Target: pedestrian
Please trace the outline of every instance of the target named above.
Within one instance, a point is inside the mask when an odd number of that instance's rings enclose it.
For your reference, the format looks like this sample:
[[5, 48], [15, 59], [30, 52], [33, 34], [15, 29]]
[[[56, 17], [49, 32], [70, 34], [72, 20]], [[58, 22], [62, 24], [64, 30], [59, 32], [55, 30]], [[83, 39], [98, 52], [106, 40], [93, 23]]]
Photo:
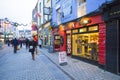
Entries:
[[29, 42], [29, 52], [31, 52], [32, 58], [32, 60], [35, 60], [35, 53], [34, 55], [35, 49], [35, 43], [32, 37], [31, 38]]
[[14, 39], [13, 40], [14, 52], [15, 54], [17, 52], [18, 40], [16, 38]]
[[30, 39], [26, 38], [25, 43], [26, 45], [26, 49], [28, 49], [29, 44], [29, 40]]
[[8, 38], [7, 44], [8, 42], [8, 46], [10, 46], [10, 40]]
[[39, 48], [42, 48], [42, 40], [40, 39], [39, 38], [38, 43]]
[[33, 38], [35, 45], [35, 49], [36, 55], [38, 53], [37, 48], [38, 43], [38, 39], [37, 35], [34, 35]]
[[20, 48], [22, 48], [23, 41], [21, 37], [20, 40]]

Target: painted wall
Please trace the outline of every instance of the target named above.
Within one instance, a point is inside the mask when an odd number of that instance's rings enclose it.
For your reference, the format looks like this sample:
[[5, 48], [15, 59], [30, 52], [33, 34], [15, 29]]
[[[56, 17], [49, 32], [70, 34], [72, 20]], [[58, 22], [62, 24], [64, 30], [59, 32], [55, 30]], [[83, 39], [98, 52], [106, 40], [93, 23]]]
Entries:
[[62, 23], [67, 22], [69, 21], [77, 18], [77, 0], [62, 0], [61, 3], [61, 13], [62, 11], [61, 19], [62, 21], [61, 20]]
[[114, 1], [112, 0], [96, 0], [92, 1], [90, 0], [86, 0], [86, 5], [87, 3], [86, 8], [87, 14], [98, 9], [102, 4], [108, 1]]
[[55, 1], [57, 0], [52, 0], [52, 22], [57, 23], [57, 9], [60, 8], [61, 18], [61, 23], [63, 23], [76, 19], [76, 18], [80, 17], [84, 16], [83, 15], [84, 14], [85, 15], [90, 13], [98, 9], [104, 2], [109, 1], [113, 1], [111, 0], [96, 0], [92, 1], [90, 0], [86, 0], [86, 3], [83, 5], [87, 5], [84, 7], [87, 8], [83, 10], [85, 10], [84, 13], [80, 14], [82, 15], [81, 16], [78, 15], [80, 15], [79, 12], [80, 11], [82, 10], [78, 10], [78, 0], [59, 0]]

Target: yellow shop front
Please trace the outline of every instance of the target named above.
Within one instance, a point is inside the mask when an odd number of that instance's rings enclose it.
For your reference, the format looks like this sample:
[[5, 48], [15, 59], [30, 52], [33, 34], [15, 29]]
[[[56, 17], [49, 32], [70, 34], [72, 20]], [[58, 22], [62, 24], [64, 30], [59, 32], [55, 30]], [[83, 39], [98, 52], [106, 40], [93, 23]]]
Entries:
[[[97, 61], [98, 59], [98, 46], [99, 42], [98, 44], [99, 32], [98, 33], [99, 29], [98, 31], [98, 25], [93, 25], [95, 26], [84, 27], [77, 29], [72, 30], [72, 55], [75, 56], [79, 56], [84, 58], [91, 59]], [[95, 51], [94, 52], [94, 53], [91, 52]], [[94, 46], [94, 51], [93, 49]]]

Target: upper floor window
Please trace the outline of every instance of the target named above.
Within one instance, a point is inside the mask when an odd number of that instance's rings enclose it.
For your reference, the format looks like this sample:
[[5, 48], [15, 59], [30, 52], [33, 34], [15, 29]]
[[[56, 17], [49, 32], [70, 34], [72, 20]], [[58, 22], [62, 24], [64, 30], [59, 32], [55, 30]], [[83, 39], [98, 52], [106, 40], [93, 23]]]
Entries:
[[61, 22], [61, 18], [60, 14], [61, 14], [60, 8], [58, 9], [57, 10], [57, 23], [60, 24]]
[[85, 0], [78, 0], [79, 6], [85, 2], [87, 1]]

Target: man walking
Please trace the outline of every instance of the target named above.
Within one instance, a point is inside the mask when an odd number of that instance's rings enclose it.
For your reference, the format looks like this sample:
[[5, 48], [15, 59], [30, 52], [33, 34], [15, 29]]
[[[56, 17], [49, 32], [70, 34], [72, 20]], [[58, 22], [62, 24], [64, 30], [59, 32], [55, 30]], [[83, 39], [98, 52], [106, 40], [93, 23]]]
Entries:
[[14, 52], [15, 54], [17, 52], [18, 40], [16, 38], [14, 39], [13, 40]]

